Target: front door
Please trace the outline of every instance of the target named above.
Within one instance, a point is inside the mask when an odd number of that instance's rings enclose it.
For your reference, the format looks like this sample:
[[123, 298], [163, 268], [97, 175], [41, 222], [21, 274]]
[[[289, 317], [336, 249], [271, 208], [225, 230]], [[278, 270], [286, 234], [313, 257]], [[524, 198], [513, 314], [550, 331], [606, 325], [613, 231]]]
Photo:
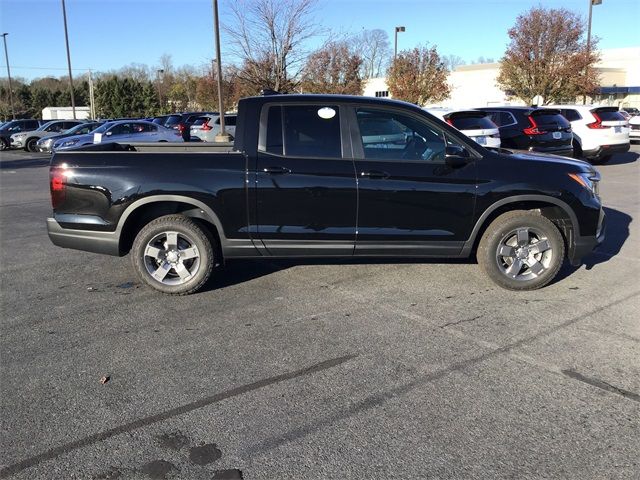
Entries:
[[443, 127], [418, 113], [414, 114], [389, 108], [384, 109], [363, 107], [350, 112], [351, 118], [357, 125], [353, 139], [359, 196], [356, 255], [456, 255], [470, 235], [475, 202], [476, 168], [474, 157], [466, 164], [453, 167], [444, 162], [446, 145], [466, 146]]
[[340, 256], [353, 254], [355, 239], [357, 198], [355, 172], [350, 146], [344, 139], [348, 138], [339, 106], [330, 104], [305, 105], [266, 105], [262, 114], [261, 129], [255, 171], [255, 218], [249, 220], [256, 225], [250, 228], [262, 242], [270, 255], [279, 256], [308, 256], [319, 255]]

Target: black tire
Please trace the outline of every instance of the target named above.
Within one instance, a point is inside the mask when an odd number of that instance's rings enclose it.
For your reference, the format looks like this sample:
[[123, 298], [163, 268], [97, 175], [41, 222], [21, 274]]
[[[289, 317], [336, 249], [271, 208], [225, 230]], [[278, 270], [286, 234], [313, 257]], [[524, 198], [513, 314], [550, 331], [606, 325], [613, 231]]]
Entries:
[[33, 153], [37, 152], [37, 142], [40, 138], [30, 138], [26, 141], [25, 146], [25, 151]]
[[[135, 238], [131, 251], [133, 267], [141, 281], [161, 292], [174, 295], [185, 295], [197, 292], [207, 281], [211, 275], [215, 264], [215, 240], [206, 229], [201, 227], [190, 218], [175, 214], [161, 217], [154, 220], [144, 226]], [[175, 242], [175, 248], [171, 248], [169, 241]], [[153, 273], [163, 278], [154, 278]], [[186, 255], [192, 255], [188, 260]]]
[[505, 213], [496, 218], [485, 231], [479, 243], [477, 254], [478, 263], [491, 280], [502, 287], [511, 290], [533, 290], [541, 288], [553, 280], [562, 266], [565, 254], [565, 246], [561, 232], [551, 221], [534, 211], [517, 210]]
[[9, 145], [8, 141], [4, 139], [0, 139], [0, 151], [4, 151], [9, 149]]
[[582, 159], [583, 152], [579, 142], [574, 138], [572, 142], [572, 145], [574, 150], [573, 157], [578, 159]]

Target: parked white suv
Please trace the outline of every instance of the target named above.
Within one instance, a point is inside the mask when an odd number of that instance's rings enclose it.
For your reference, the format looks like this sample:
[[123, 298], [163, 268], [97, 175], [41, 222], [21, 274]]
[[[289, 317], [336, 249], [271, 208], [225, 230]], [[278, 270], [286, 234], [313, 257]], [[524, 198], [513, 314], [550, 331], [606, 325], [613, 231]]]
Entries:
[[636, 115], [629, 119], [629, 128], [630, 126], [629, 136], [631, 141], [640, 141], [640, 115]]
[[454, 110], [438, 107], [433, 108], [425, 108], [429, 113], [445, 121], [479, 144], [488, 147], [500, 148], [501, 144], [500, 134], [498, 126], [491, 120], [489, 113], [477, 110]]
[[[215, 137], [219, 134], [220, 128], [220, 118], [219, 114], [206, 114], [196, 119], [190, 127], [190, 137], [196, 137], [204, 142], [215, 142]], [[237, 114], [225, 114], [225, 132], [233, 138], [235, 137], [236, 122]]]
[[613, 154], [628, 152], [630, 145], [629, 124], [616, 107], [585, 105], [550, 105], [549, 107], [559, 109], [561, 113], [571, 124], [574, 136], [574, 156], [586, 159], [593, 163], [604, 163], [610, 160]]

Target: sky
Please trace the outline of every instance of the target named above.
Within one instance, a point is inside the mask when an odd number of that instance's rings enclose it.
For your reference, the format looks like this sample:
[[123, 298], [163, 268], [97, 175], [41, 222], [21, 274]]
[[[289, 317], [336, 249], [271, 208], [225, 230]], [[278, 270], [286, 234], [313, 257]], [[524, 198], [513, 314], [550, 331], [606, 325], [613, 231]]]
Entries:
[[[176, 67], [185, 64], [200, 66], [209, 62], [214, 55], [212, 1], [208, 0], [66, 0], [72, 67], [76, 76], [89, 70], [110, 71], [134, 63], [158, 66], [160, 55], [170, 54]], [[398, 34], [398, 50], [406, 49], [421, 44], [436, 45], [442, 55], [458, 55], [468, 63], [480, 57], [500, 59], [508, 42], [507, 30], [514, 24], [518, 15], [537, 5], [556, 8], [565, 7], [586, 17], [590, 0], [319, 0], [314, 21], [328, 32], [345, 34], [379, 28], [387, 31], [393, 47], [394, 26], [406, 26], [406, 32]], [[8, 32], [7, 41], [12, 76], [30, 78], [66, 75], [66, 57], [61, 0], [0, 0], [0, 33]], [[603, 0], [603, 4], [593, 7], [592, 33], [600, 38], [600, 49], [640, 46], [640, 0]], [[222, 19], [229, 21], [228, 6], [233, 0], [218, 0]], [[222, 45], [223, 63], [232, 59], [223, 34]], [[6, 63], [1, 55], [0, 77], [6, 75]]]

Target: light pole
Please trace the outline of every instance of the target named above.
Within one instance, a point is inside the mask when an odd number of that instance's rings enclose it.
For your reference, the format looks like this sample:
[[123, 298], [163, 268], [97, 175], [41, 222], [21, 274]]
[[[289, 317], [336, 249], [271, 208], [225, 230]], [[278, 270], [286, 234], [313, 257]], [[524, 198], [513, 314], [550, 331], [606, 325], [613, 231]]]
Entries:
[[396, 59], [397, 53], [397, 41], [398, 33], [401, 32], [405, 32], [405, 27], [403, 26], [397, 26], [395, 27], [394, 46], [394, 60]]
[[[587, 33], [587, 63], [590, 57], [591, 39], [592, 12], [592, 8], [594, 5], [598, 5], [602, 4], [602, 0], [589, 0], [588, 28]], [[588, 63], [585, 67], [585, 80], [587, 79], [588, 71]], [[583, 104], [586, 104], [586, 92], [583, 96]]]
[[6, 41], [6, 37], [9, 33], [3, 33], [2, 35], [4, 42], [4, 46], [8, 79], [9, 85], [10, 107], [11, 105], [12, 118], [15, 119], [15, 113], [13, 101], [12, 90], [12, 83], [11, 79], [9, 62], [8, 55], [7, 45]]
[[62, 4], [63, 17], [64, 25], [65, 37], [66, 47], [68, 66], [69, 80], [71, 100], [73, 116], [73, 119], [76, 119], [75, 99], [74, 94], [73, 82], [71, 66], [70, 54], [68, 37], [67, 24], [66, 13], [65, 0], [61, 0]]
[[157, 82], [157, 87], [158, 99], [160, 107], [160, 114], [164, 113], [163, 112], [162, 98], [161, 93], [160, 79], [161, 77], [164, 73], [164, 69], [158, 69], [156, 73], [157, 73], [157, 79], [156, 84]]
[[218, 4], [217, 0], [213, 0], [214, 26], [214, 31], [216, 54], [217, 83], [218, 85], [218, 97], [220, 121], [220, 129], [219, 133], [215, 138], [215, 142], [228, 142], [230, 138], [225, 131], [225, 123], [223, 105], [222, 82], [221, 54], [220, 43], [218, 8]]

